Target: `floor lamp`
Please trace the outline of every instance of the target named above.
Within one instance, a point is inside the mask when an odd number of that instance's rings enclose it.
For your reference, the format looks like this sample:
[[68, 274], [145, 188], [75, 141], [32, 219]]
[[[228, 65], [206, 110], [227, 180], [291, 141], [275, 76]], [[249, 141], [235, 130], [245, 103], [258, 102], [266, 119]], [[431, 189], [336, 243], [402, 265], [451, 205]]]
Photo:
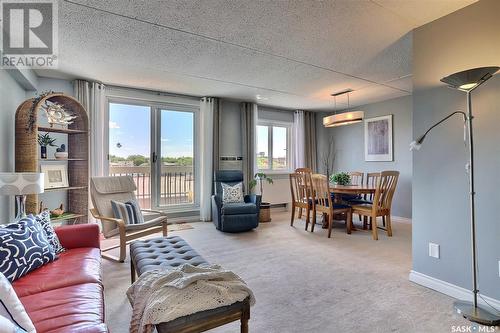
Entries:
[[467, 114], [460, 111], [454, 112], [432, 126], [421, 136], [410, 144], [410, 150], [418, 150], [423, 142], [427, 134], [435, 127], [448, 119], [455, 114], [462, 114], [468, 130], [469, 156], [469, 162], [468, 166], [470, 193], [470, 215], [471, 237], [472, 266], [473, 294], [473, 302], [457, 301], [454, 303], [454, 307], [459, 314], [471, 321], [486, 325], [500, 325], [500, 316], [478, 305], [477, 268], [476, 238], [475, 215], [475, 199], [474, 170], [474, 157], [473, 132], [472, 119], [473, 121], [471, 94], [474, 90], [493, 76], [500, 68], [500, 67], [482, 67], [455, 73], [440, 80], [447, 84], [452, 88], [462, 91], [466, 93], [467, 107]]

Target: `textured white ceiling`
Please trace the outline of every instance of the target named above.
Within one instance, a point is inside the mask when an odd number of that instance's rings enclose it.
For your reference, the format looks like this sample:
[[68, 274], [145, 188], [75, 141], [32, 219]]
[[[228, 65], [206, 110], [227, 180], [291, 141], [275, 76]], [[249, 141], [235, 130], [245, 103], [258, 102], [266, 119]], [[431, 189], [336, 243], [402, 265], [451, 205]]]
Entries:
[[[78, 77], [102, 81], [106, 83], [201, 96], [216, 96], [244, 100], [257, 101], [256, 95], [263, 97], [258, 103], [286, 108], [317, 109], [331, 109], [334, 103], [330, 93], [349, 88], [356, 90], [351, 95], [351, 105], [359, 105], [401, 96], [411, 93], [411, 79], [412, 29], [476, 1], [474, 0], [332, 0], [327, 1], [215, 0], [126, 1], [122, 0], [60, 0], [59, 5], [59, 71], [37, 71], [42, 76], [72, 78]], [[338, 105], [342, 106], [345, 100], [339, 98]]]

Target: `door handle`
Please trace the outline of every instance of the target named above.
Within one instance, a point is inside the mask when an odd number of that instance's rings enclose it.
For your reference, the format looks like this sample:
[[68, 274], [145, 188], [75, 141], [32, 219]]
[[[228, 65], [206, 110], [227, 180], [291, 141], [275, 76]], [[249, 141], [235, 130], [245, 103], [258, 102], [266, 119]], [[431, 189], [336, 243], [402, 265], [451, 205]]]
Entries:
[[157, 162], [157, 154], [154, 152], [153, 151], [152, 158], [152, 162], [155, 163]]

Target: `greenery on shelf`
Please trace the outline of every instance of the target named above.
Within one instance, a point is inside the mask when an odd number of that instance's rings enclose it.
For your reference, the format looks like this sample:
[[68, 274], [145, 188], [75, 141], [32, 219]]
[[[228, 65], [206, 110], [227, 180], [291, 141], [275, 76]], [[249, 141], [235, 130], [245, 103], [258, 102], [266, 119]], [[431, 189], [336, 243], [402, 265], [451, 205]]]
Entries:
[[273, 184], [273, 179], [266, 175], [266, 174], [259, 172], [254, 175], [254, 179], [253, 179], [249, 182], [249, 186], [251, 190], [252, 189], [258, 184], [259, 184], [260, 190], [260, 194], [262, 197], [263, 193], [263, 181], [267, 181], [269, 184]]
[[56, 147], [55, 143], [56, 139], [51, 137], [50, 137], [49, 133], [44, 133], [46, 134], [38, 134], [38, 144], [42, 147], [46, 147], [51, 146]]
[[39, 94], [38, 94], [33, 98], [31, 108], [30, 107], [28, 118], [29, 116], [28, 124], [26, 129], [29, 133], [30, 132], [34, 129], [34, 125], [36, 122], [36, 118], [37, 116], [36, 111], [36, 107], [40, 102], [43, 99], [49, 95], [53, 94], [56, 92], [50, 90], [48, 91], [43, 91]]
[[344, 172], [339, 172], [341, 173], [337, 173], [330, 176], [330, 182], [332, 182], [338, 185], [346, 185], [350, 184], [351, 180], [350, 175]]

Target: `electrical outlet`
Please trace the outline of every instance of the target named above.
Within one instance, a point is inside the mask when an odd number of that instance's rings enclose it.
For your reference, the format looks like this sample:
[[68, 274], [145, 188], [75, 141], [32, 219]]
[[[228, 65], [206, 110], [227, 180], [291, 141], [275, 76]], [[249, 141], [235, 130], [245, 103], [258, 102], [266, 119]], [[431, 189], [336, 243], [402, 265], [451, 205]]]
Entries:
[[429, 256], [435, 258], [439, 259], [440, 257], [440, 246], [437, 244], [433, 243], [429, 243]]

